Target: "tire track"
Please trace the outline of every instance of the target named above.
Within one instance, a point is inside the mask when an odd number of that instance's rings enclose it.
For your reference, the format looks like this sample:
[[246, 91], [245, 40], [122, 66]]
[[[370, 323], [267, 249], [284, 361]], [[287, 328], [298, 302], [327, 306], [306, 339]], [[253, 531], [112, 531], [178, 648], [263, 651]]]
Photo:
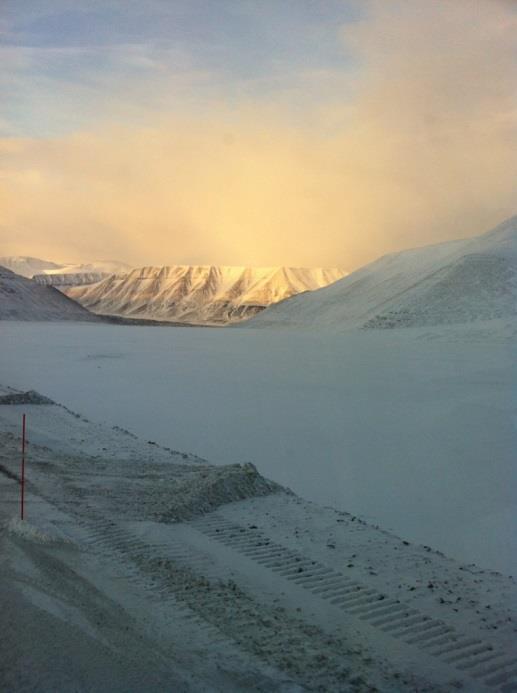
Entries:
[[[213, 575], [209, 578], [203, 569], [209, 560], [203, 553], [180, 541], [149, 543], [143, 541], [111, 520], [101, 517], [98, 510], [84, 505], [76, 521], [85, 531], [85, 544], [87, 549], [124, 563], [123, 574], [139, 591], [146, 592], [150, 601], [160, 604], [160, 608], [171, 607], [187, 626], [196, 627], [196, 647], [213, 648], [217, 644], [225, 659], [240, 661], [243, 670], [250, 669], [250, 658], [260, 690], [260, 669], [273, 670], [278, 667], [274, 680], [280, 682], [270, 689], [271, 681], [265, 684], [264, 690], [296, 690], [323, 690], [329, 687], [333, 690], [372, 690], [359, 675], [356, 684], [346, 684], [349, 677], [349, 669], [343, 665], [343, 655], [347, 655], [347, 648], [341, 642], [333, 643], [339, 654], [331, 672], [332, 659], [322, 652], [328, 653], [329, 637], [322, 635], [320, 643], [316, 629], [298, 621], [291, 624], [284, 614], [272, 614], [257, 604], [234, 583], [221, 583], [221, 569], [212, 567]], [[288, 653], [283, 651], [286, 641], [303, 650], [298, 655], [298, 667]], [[307, 647], [314, 647], [314, 655], [307, 656]], [[255, 678], [245, 688], [255, 688]], [[274, 648], [275, 635], [281, 644]], [[85, 517], [85, 511], [93, 517]], [[279, 632], [280, 624], [285, 632]], [[299, 681], [296, 685], [291, 677]]]
[[275, 542], [255, 528], [245, 528], [227, 520], [222, 516], [213, 513], [191, 522], [191, 526], [209, 537], [240, 553], [291, 582], [301, 587], [368, 625], [374, 627], [409, 646], [413, 646], [449, 665], [487, 687], [498, 688], [505, 693], [517, 690], [517, 667], [514, 656], [493, 644], [463, 634], [442, 620], [428, 616], [416, 608], [371, 587]]

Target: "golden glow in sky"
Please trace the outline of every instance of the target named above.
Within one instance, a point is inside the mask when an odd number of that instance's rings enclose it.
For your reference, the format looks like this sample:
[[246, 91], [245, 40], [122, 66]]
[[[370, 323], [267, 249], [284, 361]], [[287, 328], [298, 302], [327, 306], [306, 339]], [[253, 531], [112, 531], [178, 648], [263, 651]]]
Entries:
[[[517, 34], [516, 7], [504, 0], [365, 2], [353, 20], [324, 24], [347, 60], [325, 56], [324, 64], [303, 63], [303, 47], [289, 39], [288, 50], [299, 50], [295, 61], [262, 86], [272, 69], [267, 63], [264, 75], [230, 74], [219, 65], [211, 76], [208, 64], [174, 68], [142, 49], [131, 48], [132, 60], [144, 61], [145, 73], [130, 70], [103, 89], [103, 68], [97, 67], [93, 87], [85, 71], [65, 76], [48, 73], [30, 82], [33, 54], [18, 45], [3, 47], [4, 64], [22, 97], [36, 84], [35, 98], [46, 98], [50, 122], [73, 122], [79, 110], [90, 113], [83, 123], [37, 133], [34, 122], [19, 130], [16, 117], [3, 117], [5, 136], [0, 139], [0, 254], [29, 254], [61, 262], [113, 258], [136, 264], [217, 263], [222, 264], [336, 266], [352, 269], [392, 250], [472, 235], [485, 230], [515, 212], [516, 124], [514, 39]], [[276, 4], [264, 3], [263, 11], [273, 23]], [[301, 41], [310, 27], [299, 27]], [[260, 4], [249, 5], [260, 14]]]

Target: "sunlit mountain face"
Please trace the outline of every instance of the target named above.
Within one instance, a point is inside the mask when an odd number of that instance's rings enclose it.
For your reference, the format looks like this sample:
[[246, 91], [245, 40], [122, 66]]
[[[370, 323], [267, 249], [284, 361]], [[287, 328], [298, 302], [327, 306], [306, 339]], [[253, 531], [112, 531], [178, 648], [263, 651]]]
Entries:
[[194, 324], [226, 324], [240, 321], [257, 314], [268, 306], [300, 293], [324, 287], [345, 276], [346, 272], [337, 268], [249, 267], [183, 265], [162, 267], [146, 267], [134, 270], [122, 276], [113, 275], [93, 285], [61, 288], [67, 295], [96, 313], [182, 322]]

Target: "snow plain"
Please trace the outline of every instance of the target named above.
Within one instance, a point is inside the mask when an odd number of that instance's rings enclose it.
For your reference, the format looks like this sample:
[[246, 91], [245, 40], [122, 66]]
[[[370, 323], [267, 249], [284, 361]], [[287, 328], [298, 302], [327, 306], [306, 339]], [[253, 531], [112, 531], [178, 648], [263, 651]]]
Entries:
[[407, 539], [432, 546], [457, 559], [508, 574], [517, 574], [516, 490], [515, 453], [515, 349], [505, 335], [513, 326], [496, 321], [476, 327], [379, 331], [322, 332], [136, 327], [86, 324], [2, 322], [0, 329], [0, 381], [22, 390], [35, 389], [96, 421], [127, 428], [148, 440], [196, 454], [218, 464], [251, 461], [263, 475], [291, 488], [304, 498], [357, 514]]

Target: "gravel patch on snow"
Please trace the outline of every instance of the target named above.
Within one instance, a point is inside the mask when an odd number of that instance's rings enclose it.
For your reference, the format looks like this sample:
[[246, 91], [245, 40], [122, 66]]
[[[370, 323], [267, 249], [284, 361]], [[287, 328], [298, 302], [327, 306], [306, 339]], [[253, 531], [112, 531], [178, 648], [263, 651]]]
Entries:
[[33, 390], [25, 392], [14, 392], [0, 396], [0, 405], [19, 405], [23, 404], [40, 405], [55, 404], [52, 400], [39, 394], [39, 393]]

